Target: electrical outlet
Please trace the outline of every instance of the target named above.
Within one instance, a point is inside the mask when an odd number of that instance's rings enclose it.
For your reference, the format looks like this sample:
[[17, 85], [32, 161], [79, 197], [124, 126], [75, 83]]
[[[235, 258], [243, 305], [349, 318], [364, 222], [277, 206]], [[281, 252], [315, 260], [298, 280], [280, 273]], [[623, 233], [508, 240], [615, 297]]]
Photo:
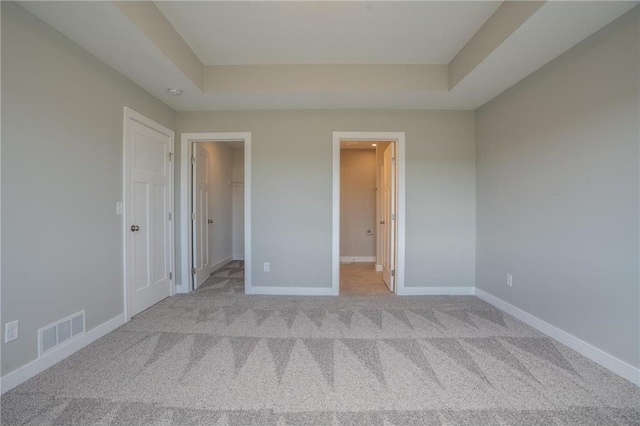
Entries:
[[16, 320], [5, 324], [5, 343], [7, 343], [18, 339], [19, 335], [19, 322], [20, 321]]
[[270, 263], [266, 262], [264, 263], [263, 264], [263, 272], [270, 272]]
[[512, 287], [513, 285], [513, 278], [511, 274], [507, 274], [507, 279], [506, 284], [508, 287]]

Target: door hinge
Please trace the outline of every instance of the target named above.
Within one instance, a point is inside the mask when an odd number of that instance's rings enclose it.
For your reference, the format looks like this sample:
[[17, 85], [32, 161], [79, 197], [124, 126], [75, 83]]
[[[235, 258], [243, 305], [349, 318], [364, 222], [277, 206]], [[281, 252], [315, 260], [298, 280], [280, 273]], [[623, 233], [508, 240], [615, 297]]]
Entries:
[[391, 271], [391, 277], [395, 277], [395, 269], [394, 269], [392, 270]]
[[191, 270], [192, 275], [196, 275], [197, 272], [195, 267], [194, 266]]
[[193, 212], [191, 214], [191, 219], [194, 220], [196, 219], [196, 214], [197, 213]]
[[173, 157], [173, 153], [171, 152], [168, 153], [169, 157], [169, 161], [172, 161]]
[[396, 214], [394, 213], [392, 214], [391, 215], [391, 220], [396, 220]]
[[169, 272], [169, 278], [171, 281], [172, 277], [172, 272]]
[[168, 218], [170, 222], [172, 219], [172, 213], [168, 213]]
[[394, 156], [392, 159], [392, 165], [396, 165], [396, 159]]
[[193, 156], [191, 158], [191, 163], [194, 164], [195, 164], [196, 160], [196, 158], [197, 157]]

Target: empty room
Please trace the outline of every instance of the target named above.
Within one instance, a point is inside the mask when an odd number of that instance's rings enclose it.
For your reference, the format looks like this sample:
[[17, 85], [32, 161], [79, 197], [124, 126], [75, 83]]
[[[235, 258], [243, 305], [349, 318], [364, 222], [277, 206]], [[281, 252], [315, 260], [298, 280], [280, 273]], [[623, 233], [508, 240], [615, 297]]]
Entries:
[[638, 1], [215, 1], [53, 2], [2, 1], [1, 6], [1, 129], [0, 422], [9, 425], [158, 425], [640, 425], [640, 7]]

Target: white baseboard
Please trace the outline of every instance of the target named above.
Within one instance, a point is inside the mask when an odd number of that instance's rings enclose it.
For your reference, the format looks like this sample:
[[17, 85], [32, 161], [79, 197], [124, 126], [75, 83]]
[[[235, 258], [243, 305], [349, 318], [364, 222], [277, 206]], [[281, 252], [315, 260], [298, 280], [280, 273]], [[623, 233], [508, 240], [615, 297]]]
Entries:
[[475, 287], [404, 287], [398, 289], [398, 295], [474, 295]]
[[375, 267], [375, 271], [378, 272], [382, 272], [383, 270], [383, 265], [381, 264], [376, 264]]
[[235, 261], [243, 261], [245, 260], [244, 255], [239, 255], [235, 256], [234, 254], [233, 259]]
[[125, 323], [125, 314], [122, 313], [77, 337], [62, 344], [57, 348], [37, 359], [0, 378], [0, 385], [1, 393], [3, 394], [59, 362], [98, 339], [111, 332]]
[[374, 256], [341, 256], [340, 258], [340, 262], [343, 263], [350, 263], [354, 262], [356, 263], [365, 262], [369, 263], [374, 262], [376, 262], [376, 257]]
[[246, 294], [257, 295], [286, 295], [297, 296], [301, 295], [306, 296], [328, 296], [333, 295], [331, 287], [273, 287], [253, 286], [250, 288], [245, 290]]
[[210, 267], [210, 273], [212, 273], [216, 271], [218, 269], [233, 261], [233, 257], [231, 256], [229, 256], [225, 258], [218, 262], [217, 262]]
[[604, 367], [612, 372], [637, 385], [640, 386], [640, 369], [637, 368], [615, 357], [569, 333], [540, 319], [529, 313], [495, 296], [475, 287], [475, 295], [486, 302], [505, 312], [563, 344]]

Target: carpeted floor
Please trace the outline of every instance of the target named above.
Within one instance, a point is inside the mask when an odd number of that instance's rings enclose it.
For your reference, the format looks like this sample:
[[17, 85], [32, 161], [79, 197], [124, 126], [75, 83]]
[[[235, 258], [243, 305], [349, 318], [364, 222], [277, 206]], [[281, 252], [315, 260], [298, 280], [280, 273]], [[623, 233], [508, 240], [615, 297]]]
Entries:
[[340, 295], [364, 295], [389, 294], [390, 292], [383, 280], [382, 276], [382, 272], [375, 272], [375, 263], [340, 263]]
[[37, 424], [202, 425], [409, 425], [579, 425], [640, 424], [640, 389], [475, 297], [440, 296], [436, 297], [360, 296], [312, 297], [247, 296], [242, 293], [242, 264], [235, 262], [220, 270], [195, 293], [169, 298], [135, 317], [132, 321], [3, 396], [2, 425]]

